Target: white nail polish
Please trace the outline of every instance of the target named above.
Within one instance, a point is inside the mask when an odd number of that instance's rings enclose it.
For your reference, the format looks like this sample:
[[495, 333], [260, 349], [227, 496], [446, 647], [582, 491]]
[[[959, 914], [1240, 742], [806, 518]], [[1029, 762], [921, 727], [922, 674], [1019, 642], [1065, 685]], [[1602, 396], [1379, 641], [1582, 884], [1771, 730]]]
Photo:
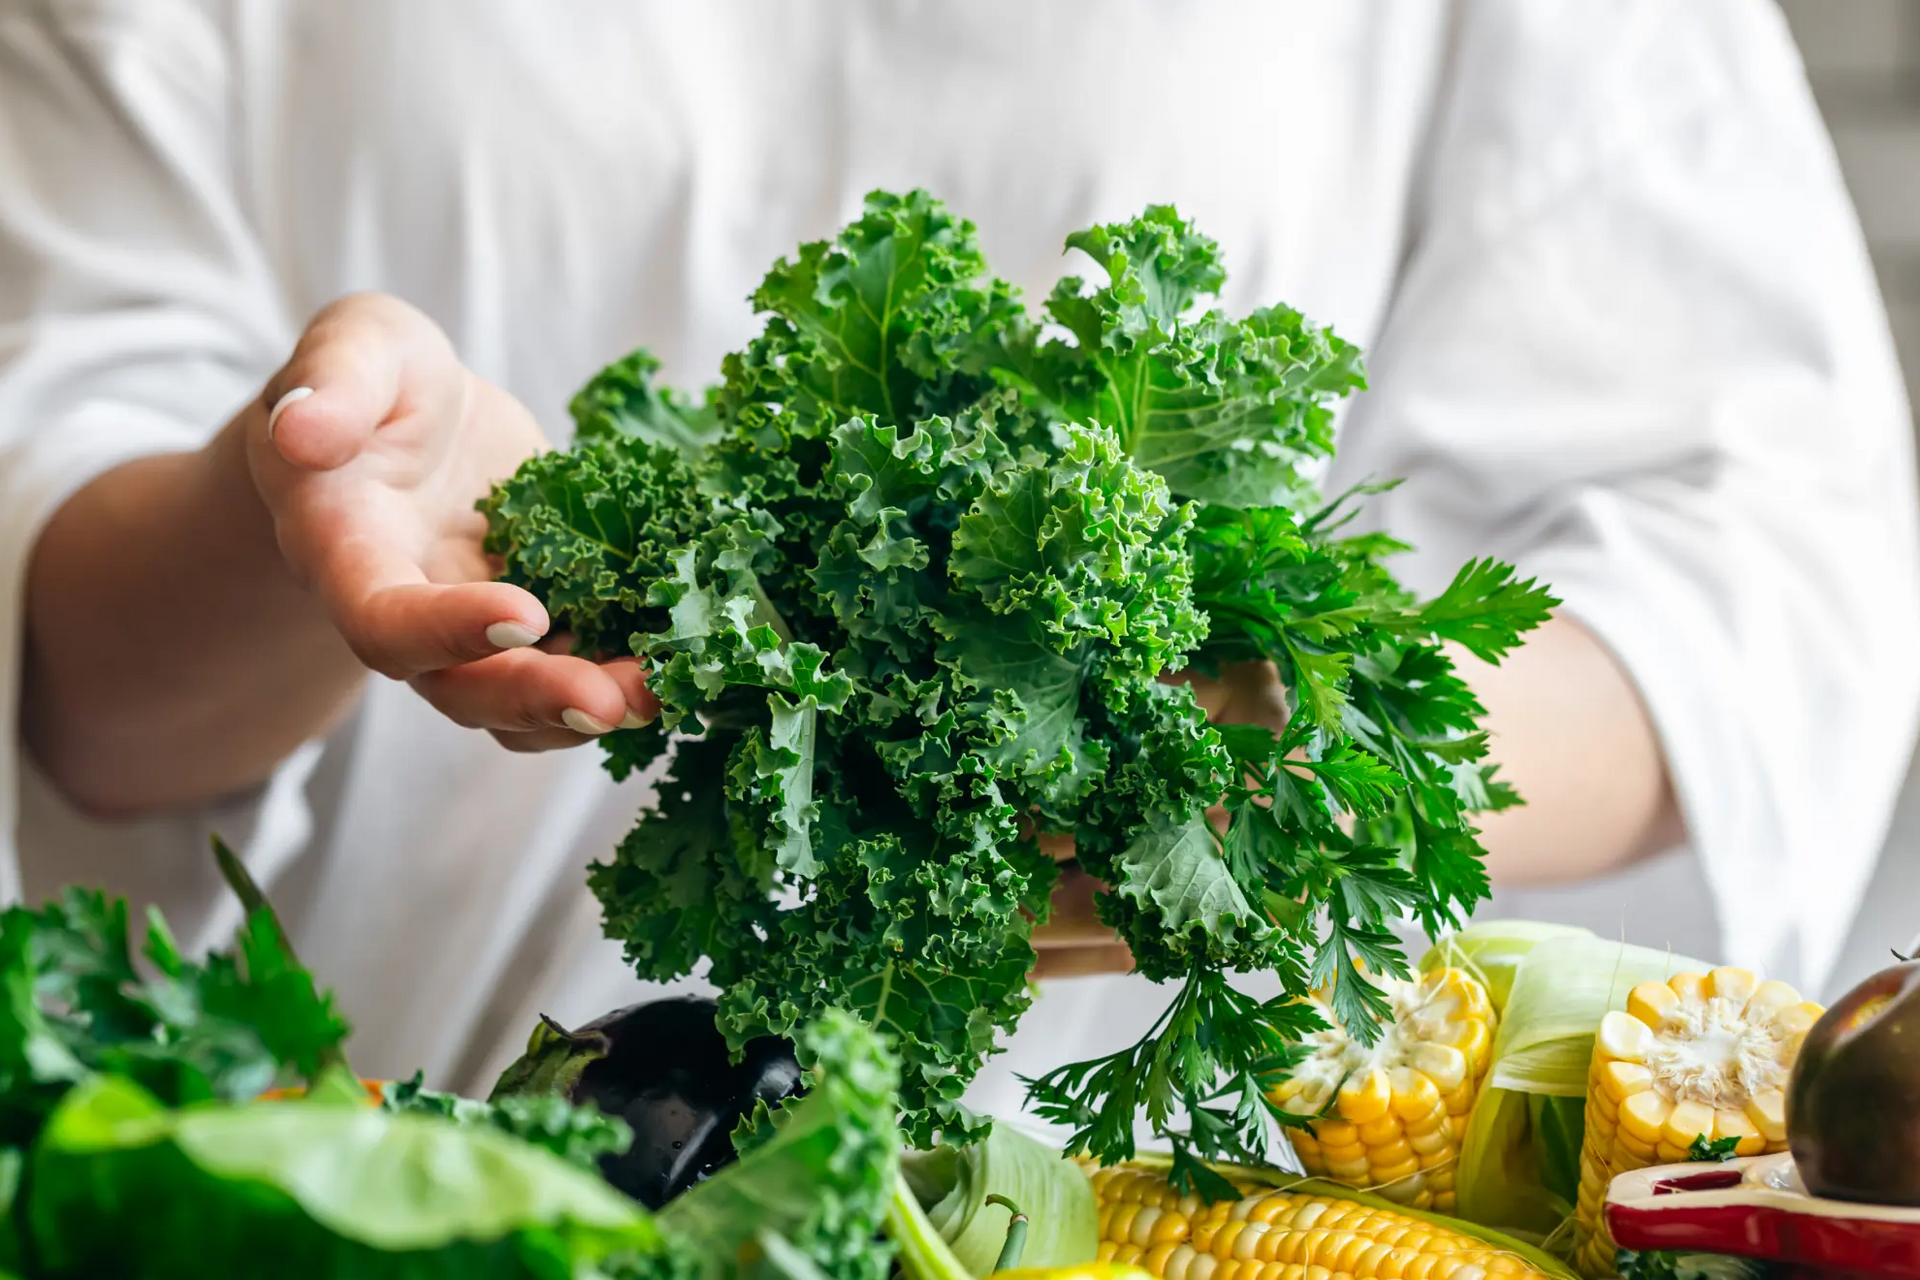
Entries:
[[517, 621], [502, 621], [487, 626], [485, 634], [488, 642], [501, 649], [513, 649], [531, 646], [540, 639], [540, 634], [529, 627]]
[[273, 437], [278, 418], [289, 406], [309, 398], [314, 392], [311, 387], [302, 386], [293, 388], [282, 395], [272, 408], [269, 415], [266, 431], [270, 441]]
[[568, 708], [562, 712], [561, 718], [564, 724], [575, 732], [590, 736], [602, 736], [612, 731], [612, 726], [606, 724], [578, 709]]
[[643, 728], [652, 723], [650, 719], [642, 720], [633, 710], [628, 709], [620, 724], [619, 728], [629, 730]]

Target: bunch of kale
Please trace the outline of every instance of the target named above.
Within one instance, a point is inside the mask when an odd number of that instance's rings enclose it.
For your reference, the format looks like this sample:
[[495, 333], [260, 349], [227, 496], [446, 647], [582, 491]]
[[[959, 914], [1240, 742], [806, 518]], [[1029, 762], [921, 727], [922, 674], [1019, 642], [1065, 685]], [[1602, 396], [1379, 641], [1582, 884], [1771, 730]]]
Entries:
[[[584, 653], [646, 655], [663, 722], [605, 740], [615, 776], [650, 763], [682, 733], [661, 803], [592, 876], [607, 922], [644, 978], [669, 980], [709, 961], [725, 1031], [736, 1046], [842, 1008], [889, 1033], [903, 1058], [904, 1128], [913, 1142], [964, 1141], [983, 1130], [957, 1099], [1029, 1001], [1030, 937], [1057, 877], [1035, 836], [1070, 833], [1083, 868], [1113, 889], [1098, 904], [1150, 978], [1183, 984], [1166, 1017], [1140, 1044], [1111, 1058], [1062, 1068], [1034, 1086], [1043, 1111], [1077, 1126], [1079, 1149], [1123, 1159], [1141, 1109], [1175, 1142], [1178, 1178], [1208, 1184], [1193, 1156], [1258, 1156], [1264, 1131], [1262, 1089], [1315, 1015], [1286, 997], [1261, 1004], [1227, 986], [1231, 971], [1277, 971], [1288, 994], [1329, 987], [1334, 1013], [1365, 1037], [1382, 1004], [1354, 963], [1381, 973], [1405, 968], [1385, 921], [1403, 913], [1441, 926], [1486, 893], [1471, 813], [1515, 802], [1485, 766], [1479, 707], [1440, 646], [1446, 640], [1495, 660], [1545, 617], [1552, 599], [1495, 562], [1470, 562], [1437, 599], [1414, 601], [1380, 563], [1400, 546], [1381, 534], [1343, 536], [1349, 501], [1322, 502], [1302, 471], [1332, 450], [1331, 401], [1365, 384], [1357, 349], [1281, 306], [1235, 320], [1202, 306], [1224, 281], [1217, 247], [1166, 207], [1070, 237], [1106, 278], [1061, 280], [1036, 321], [980, 257], [970, 225], [921, 192], [871, 196], [859, 221], [775, 266], [752, 299], [767, 323], [697, 407], [653, 386], [654, 361], [640, 352], [602, 372], [575, 400], [575, 445], [531, 460], [484, 504], [505, 577], [537, 593]], [[1208, 725], [1189, 688], [1161, 674], [1260, 660], [1277, 663], [1291, 711], [1284, 729]], [[1217, 805], [1231, 817], [1223, 835], [1204, 816]]]

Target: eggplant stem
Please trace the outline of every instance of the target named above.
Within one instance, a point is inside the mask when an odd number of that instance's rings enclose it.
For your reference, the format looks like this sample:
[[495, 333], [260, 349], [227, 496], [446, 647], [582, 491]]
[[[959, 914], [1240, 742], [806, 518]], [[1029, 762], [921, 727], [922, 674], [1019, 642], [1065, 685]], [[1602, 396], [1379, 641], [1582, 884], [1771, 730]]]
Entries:
[[1029, 1219], [1012, 1200], [996, 1193], [985, 1196], [983, 1203], [1000, 1205], [1008, 1209], [1011, 1215], [1005, 1243], [992, 1270], [996, 1273], [1011, 1270], [1018, 1266], [1024, 1253], [1029, 1224]]

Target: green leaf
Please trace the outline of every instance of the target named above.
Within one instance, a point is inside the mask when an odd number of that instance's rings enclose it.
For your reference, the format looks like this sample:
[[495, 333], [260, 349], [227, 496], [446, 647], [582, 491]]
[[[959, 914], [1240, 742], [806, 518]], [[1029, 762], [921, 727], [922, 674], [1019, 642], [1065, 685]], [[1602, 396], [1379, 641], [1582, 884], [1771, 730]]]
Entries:
[[660, 364], [648, 351], [638, 350], [602, 370], [575, 396], [569, 407], [576, 426], [576, 440], [590, 444], [630, 436], [649, 444], [673, 448], [689, 456], [696, 456], [716, 432], [718, 417], [712, 404], [696, 407], [683, 403], [672, 391], [653, 385]]
[[808, 1093], [783, 1107], [775, 1134], [728, 1167], [672, 1200], [659, 1215], [660, 1225], [696, 1259], [701, 1280], [723, 1280], [740, 1275], [752, 1251], [742, 1249], [768, 1232], [781, 1237], [836, 1280], [883, 1280], [892, 1250], [878, 1240], [897, 1176], [899, 1136], [893, 1122], [898, 1068], [877, 1037], [848, 1015], [832, 1014], [803, 1030], [797, 1046], [812, 1083]]
[[1119, 895], [1154, 904], [1167, 930], [1177, 934], [1196, 924], [1208, 932], [1232, 936], [1237, 929], [1259, 934], [1265, 928], [1234, 878], [1204, 817], [1197, 815], [1180, 826], [1160, 820], [1136, 837], [1119, 859], [1125, 876], [1115, 888]]
[[1064, 279], [1046, 304], [1049, 317], [1073, 335], [1074, 345], [1027, 336], [1012, 341], [1001, 374], [1064, 419], [1092, 419], [1113, 428], [1139, 464], [1164, 476], [1176, 493], [1231, 507], [1256, 507], [1280, 502], [1300, 491], [1299, 465], [1307, 456], [1331, 452], [1331, 416], [1323, 401], [1365, 385], [1357, 350], [1286, 307], [1268, 308], [1236, 323], [1213, 311], [1194, 315], [1194, 306], [1217, 291], [1224, 279], [1217, 246], [1166, 206], [1154, 206], [1130, 222], [1098, 226], [1069, 237], [1068, 245], [1090, 256], [1107, 276], [1107, 286], [1087, 291], [1079, 279]]
[[1463, 565], [1445, 591], [1418, 609], [1417, 625], [1431, 635], [1458, 643], [1484, 661], [1495, 661], [1519, 644], [1521, 634], [1543, 623], [1560, 602], [1533, 580], [1518, 581], [1512, 566], [1483, 558]]
[[659, 1234], [641, 1210], [600, 1181], [548, 1153], [486, 1128], [372, 1109], [278, 1103], [168, 1111], [129, 1080], [103, 1075], [77, 1086], [56, 1110], [33, 1157], [28, 1214], [35, 1255], [50, 1273], [166, 1277], [242, 1276], [407, 1278], [430, 1274], [507, 1277], [564, 1275], [620, 1251], [646, 1252], [657, 1247]]
[[1696, 1134], [1689, 1146], [1686, 1159], [1690, 1161], [1719, 1163], [1734, 1158], [1739, 1140], [1736, 1135], [1719, 1138], [1709, 1138], [1702, 1134]]

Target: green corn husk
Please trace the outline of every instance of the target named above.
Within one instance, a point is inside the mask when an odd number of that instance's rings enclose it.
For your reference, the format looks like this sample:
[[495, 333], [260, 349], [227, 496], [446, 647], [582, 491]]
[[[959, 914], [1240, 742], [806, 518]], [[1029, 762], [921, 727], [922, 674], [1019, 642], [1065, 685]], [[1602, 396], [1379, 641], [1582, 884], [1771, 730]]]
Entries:
[[1594, 936], [1587, 930], [1574, 926], [1519, 920], [1495, 920], [1478, 923], [1440, 938], [1419, 962], [1421, 973], [1448, 966], [1459, 968], [1476, 977], [1486, 988], [1497, 1016], [1504, 1017], [1515, 974], [1524, 959], [1538, 943], [1553, 938], [1572, 936]]
[[1624, 1008], [1628, 993], [1638, 983], [1709, 965], [1670, 952], [1604, 940], [1585, 930], [1523, 921], [1494, 921], [1440, 939], [1421, 962], [1423, 970], [1449, 963], [1475, 974], [1486, 984], [1499, 1016], [1488, 1077], [1464, 1135], [1456, 1176], [1457, 1214], [1464, 1219], [1551, 1245], [1571, 1237], [1562, 1229], [1572, 1214], [1584, 1128], [1584, 1098], [1594, 1036], [1605, 1012]]
[[1098, 1246], [1098, 1210], [1090, 1180], [1082, 1168], [1060, 1152], [1005, 1122], [996, 1123], [986, 1139], [960, 1149], [945, 1146], [902, 1155], [902, 1176], [930, 1225], [960, 1264], [979, 1277], [992, 1271], [1007, 1237], [1012, 1212], [1002, 1204], [989, 1204], [990, 1197], [1017, 1203], [1030, 1220], [1022, 1266], [1045, 1269], [1093, 1262]]

